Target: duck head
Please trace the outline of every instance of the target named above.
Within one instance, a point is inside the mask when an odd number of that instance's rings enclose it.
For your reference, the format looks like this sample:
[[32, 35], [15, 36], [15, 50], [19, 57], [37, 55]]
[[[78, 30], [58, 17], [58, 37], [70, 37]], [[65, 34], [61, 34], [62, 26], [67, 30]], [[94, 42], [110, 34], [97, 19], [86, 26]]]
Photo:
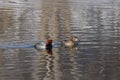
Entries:
[[46, 42], [46, 49], [48, 49], [52, 48], [52, 41], [53, 43], [52, 39], [48, 39]]
[[74, 42], [78, 42], [79, 41], [78, 37], [74, 36], [72, 36], [71, 40]]

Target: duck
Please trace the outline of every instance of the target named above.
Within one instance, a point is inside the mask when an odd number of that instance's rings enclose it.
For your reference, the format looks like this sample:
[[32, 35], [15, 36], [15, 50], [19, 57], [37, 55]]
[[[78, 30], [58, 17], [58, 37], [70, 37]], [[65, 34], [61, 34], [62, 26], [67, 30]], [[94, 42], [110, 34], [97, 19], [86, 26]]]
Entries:
[[65, 40], [61, 43], [63, 43], [63, 46], [68, 47], [73, 47], [77, 45], [79, 40], [77, 36], [72, 36], [70, 40]]
[[37, 50], [50, 49], [52, 49], [52, 45], [53, 41], [52, 39], [47, 39], [46, 42], [39, 42], [34, 45], [34, 48]]

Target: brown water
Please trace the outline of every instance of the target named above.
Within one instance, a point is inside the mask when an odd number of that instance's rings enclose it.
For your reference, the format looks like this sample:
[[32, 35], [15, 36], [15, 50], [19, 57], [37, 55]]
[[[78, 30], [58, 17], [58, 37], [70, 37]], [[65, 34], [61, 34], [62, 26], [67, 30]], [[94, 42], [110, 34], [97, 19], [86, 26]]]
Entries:
[[78, 36], [80, 40], [80, 44], [77, 50], [64, 48], [63, 47], [57, 48], [52, 49], [52, 56], [45, 51], [38, 51], [33, 48], [19, 48], [11, 49], [13, 48], [0, 48], [0, 80], [120, 80], [120, 62], [119, 64], [120, 58], [120, 20], [120, 0], [63, 0], [8, 0], [1, 0], [0, 3], [0, 46], [15, 45], [21, 45], [34, 44], [41, 40], [45, 40], [50, 34], [54, 41], [60, 41], [73, 35]]

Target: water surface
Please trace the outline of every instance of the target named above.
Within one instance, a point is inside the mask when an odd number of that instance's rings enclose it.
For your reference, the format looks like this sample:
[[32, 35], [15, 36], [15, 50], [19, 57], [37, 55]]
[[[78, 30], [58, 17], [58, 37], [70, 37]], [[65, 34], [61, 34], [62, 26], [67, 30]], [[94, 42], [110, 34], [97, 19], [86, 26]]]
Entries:
[[40, 0], [11, 0], [7, 1], [1, 0], [0, 3], [0, 46], [15, 45], [32, 45], [41, 40], [42, 41], [47, 39], [51, 34], [54, 41], [60, 41], [73, 35], [78, 36], [80, 40], [80, 45], [77, 50], [61, 47], [52, 49], [52, 54], [47, 54], [47, 51], [38, 51], [33, 48], [28, 48], [23, 46], [23, 48], [0, 48], [0, 80], [120, 80], [120, 49], [119, 51], [120, 45], [120, 26], [119, 28], [120, 22], [120, 1], [118, 0], [79, 0]]

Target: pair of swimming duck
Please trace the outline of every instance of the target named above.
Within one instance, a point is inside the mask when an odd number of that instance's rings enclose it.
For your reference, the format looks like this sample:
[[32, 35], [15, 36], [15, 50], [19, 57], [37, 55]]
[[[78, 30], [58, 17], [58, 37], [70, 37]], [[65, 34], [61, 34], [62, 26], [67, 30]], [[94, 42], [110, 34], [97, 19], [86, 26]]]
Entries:
[[[48, 39], [45, 44], [44, 42], [37, 43], [34, 45], [35, 49], [39, 50], [44, 49], [52, 49], [53, 43], [52, 45], [53, 41], [52, 39]], [[69, 39], [71, 40], [65, 40], [61, 42], [61, 46], [62, 45], [66, 47], [72, 47], [77, 45], [79, 40], [78, 37], [74, 36], [73, 36]]]

